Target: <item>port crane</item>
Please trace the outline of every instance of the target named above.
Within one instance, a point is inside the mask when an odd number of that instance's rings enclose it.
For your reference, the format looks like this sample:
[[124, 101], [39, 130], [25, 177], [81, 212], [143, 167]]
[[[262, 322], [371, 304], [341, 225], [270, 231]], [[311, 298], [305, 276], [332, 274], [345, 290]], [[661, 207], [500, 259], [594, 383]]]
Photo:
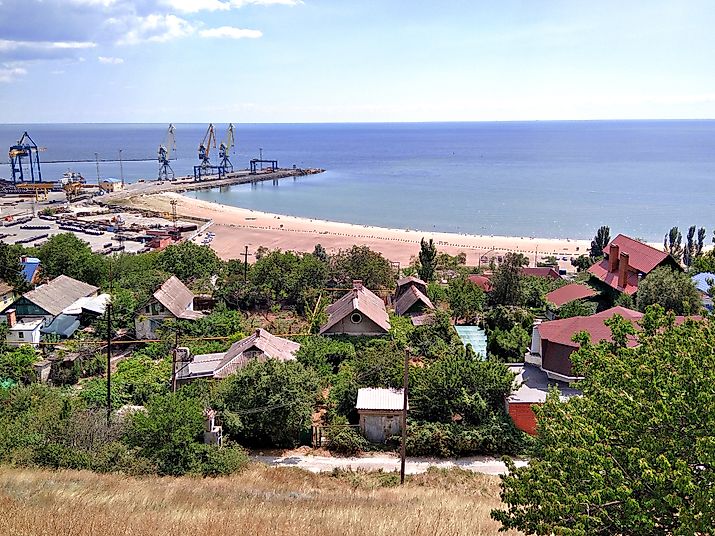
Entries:
[[209, 125], [202, 141], [198, 149], [198, 155], [201, 168], [208, 171], [211, 167], [210, 156], [211, 147], [216, 148], [216, 138], [213, 124], [209, 124]]
[[29, 178], [31, 183], [42, 182], [39, 154], [40, 151], [46, 151], [45, 147], [38, 147], [26, 130], [17, 143], [9, 148], [9, 156], [10, 160], [13, 184], [26, 183], [26, 178], [24, 168], [24, 159], [27, 159], [29, 172]]
[[224, 174], [233, 172], [233, 166], [229, 158], [229, 153], [231, 149], [235, 147], [234, 125], [231, 123], [228, 128], [226, 138], [219, 146], [218, 155], [221, 160], [219, 165], [223, 170]]
[[158, 161], [160, 165], [158, 175], [158, 180], [172, 180], [176, 177], [170, 164], [171, 156], [176, 152], [175, 129], [174, 125], [170, 123], [163, 143], [158, 147]]

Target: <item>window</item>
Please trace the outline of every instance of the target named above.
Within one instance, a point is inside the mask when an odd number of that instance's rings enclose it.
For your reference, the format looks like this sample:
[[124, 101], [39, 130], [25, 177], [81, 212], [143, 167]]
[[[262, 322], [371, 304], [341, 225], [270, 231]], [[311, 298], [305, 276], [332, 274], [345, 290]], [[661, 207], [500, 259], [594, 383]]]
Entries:
[[21, 331], [19, 331], [18, 334], [18, 338], [20, 339], [24, 339], [25, 333]]
[[352, 323], [356, 324], [359, 324], [362, 320], [362, 316], [359, 312], [355, 311], [357, 312], [353, 312], [350, 318]]

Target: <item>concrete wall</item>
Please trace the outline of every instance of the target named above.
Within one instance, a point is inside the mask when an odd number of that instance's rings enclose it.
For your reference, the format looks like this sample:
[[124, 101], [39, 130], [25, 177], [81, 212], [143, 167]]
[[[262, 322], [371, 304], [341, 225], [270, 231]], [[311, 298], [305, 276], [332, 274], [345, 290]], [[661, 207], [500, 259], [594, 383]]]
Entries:
[[14, 330], [8, 331], [7, 338], [6, 338], [8, 346], [20, 346], [26, 344], [37, 346], [40, 341], [41, 335], [40, 331], [42, 324], [40, 324], [33, 329], [21, 330]]
[[370, 441], [376, 443], [383, 443], [390, 437], [401, 433], [401, 412], [384, 412], [360, 410], [360, 429], [364, 436]]

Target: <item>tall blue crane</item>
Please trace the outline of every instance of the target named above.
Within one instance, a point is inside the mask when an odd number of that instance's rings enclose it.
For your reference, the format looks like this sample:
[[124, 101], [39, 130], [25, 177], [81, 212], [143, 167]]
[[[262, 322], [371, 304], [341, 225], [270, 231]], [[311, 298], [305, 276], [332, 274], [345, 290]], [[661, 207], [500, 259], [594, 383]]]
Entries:
[[39, 152], [46, 149], [38, 146], [25, 130], [22, 136], [15, 145], [11, 146], [9, 150], [9, 155], [11, 167], [13, 184], [15, 184], [27, 182], [24, 169], [24, 159], [27, 159], [30, 183], [42, 182], [40, 163], [39, 156]]
[[158, 149], [158, 161], [160, 165], [158, 176], [158, 180], [173, 180], [175, 176], [174, 172], [170, 165], [171, 155], [176, 152], [175, 129], [174, 124], [170, 124], [167, 131], [164, 142]]

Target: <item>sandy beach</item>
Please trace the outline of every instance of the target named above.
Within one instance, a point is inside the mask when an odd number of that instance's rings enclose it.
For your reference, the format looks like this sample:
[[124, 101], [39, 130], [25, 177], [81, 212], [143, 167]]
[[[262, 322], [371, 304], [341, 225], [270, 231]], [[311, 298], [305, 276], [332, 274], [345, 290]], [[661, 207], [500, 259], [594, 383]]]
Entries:
[[[210, 245], [223, 260], [242, 258], [245, 246], [249, 245], [249, 254], [261, 246], [276, 249], [310, 252], [318, 242], [330, 253], [356, 245], [366, 245], [404, 266], [418, 253], [421, 238], [434, 239], [439, 250], [454, 255], [464, 251], [469, 265], [478, 265], [482, 257], [497, 257], [507, 252], [519, 252], [528, 256], [532, 265], [543, 256], [554, 255], [558, 257], [562, 268], [573, 270], [569, 258], [588, 252], [591, 243], [587, 240], [551, 239], [528, 237], [487, 236], [434, 232], [406, 229], [393, 229], [273, 214], [188, 198], [172, 192], [136, 196], [131, 199], [132, 207], [168, 213], [171, 209], [170, 200], [176, 200], [178, 215], [210, 220], [214, 223], [206, 230], [215, 233]], [[203, 239], [202, 235], [196, 239], [200, 243]]]

